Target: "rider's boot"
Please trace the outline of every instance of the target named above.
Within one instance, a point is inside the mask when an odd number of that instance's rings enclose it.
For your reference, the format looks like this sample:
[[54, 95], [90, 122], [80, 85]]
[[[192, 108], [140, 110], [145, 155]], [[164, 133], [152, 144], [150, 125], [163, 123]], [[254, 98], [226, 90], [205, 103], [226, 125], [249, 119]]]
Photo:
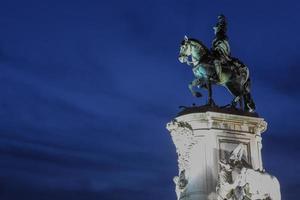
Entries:
[[222, 68], [220, 60], [216, 60], [218, 59], [214, 60], [214, 64], [218, 80], [219, 83], [221, 80]]

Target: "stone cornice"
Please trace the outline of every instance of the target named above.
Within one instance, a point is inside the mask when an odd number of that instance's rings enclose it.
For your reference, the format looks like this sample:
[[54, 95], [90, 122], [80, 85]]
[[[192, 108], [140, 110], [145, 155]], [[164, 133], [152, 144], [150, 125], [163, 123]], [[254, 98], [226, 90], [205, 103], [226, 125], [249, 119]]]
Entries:
[[264, 132], [267, 128], [267, 122], [263, 118], [244, 116], [232, 114], [213, 112], [207, 111], [209, 112], [197, 113], [191, 113], [179, 116], [175, 119], [178, 121], [186, 122], [190, 124], [193, 130], [200, 129], [220, 129], [229, 131], [233, 131], [244, 132], [254, 134], [260, 134]]

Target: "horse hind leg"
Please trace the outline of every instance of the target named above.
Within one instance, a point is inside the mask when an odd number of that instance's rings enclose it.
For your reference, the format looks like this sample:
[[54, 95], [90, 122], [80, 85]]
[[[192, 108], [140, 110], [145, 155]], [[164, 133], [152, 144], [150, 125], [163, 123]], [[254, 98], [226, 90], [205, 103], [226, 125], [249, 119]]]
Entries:
[[229, 83], [227, 84], [226, 85], [226, 86], [230, 93], [234, 96], [233, 100], [232, 100], [230, 105], [232, 108], [236, 108], [238, 102], [240, 102], [242, 98], [242, 94], [239, 90], [239, 88], [236, 88], [236, 86], [230, 83]]
[[243, 96], [244, 100], [244, 109], [245, 111], [254, 112], [254, 111], [256, 108], [255, 104], [252, 97], [250, 93], [248, 93]]
[[244, 102], [244, 110], [250, 112], [254, 112], [254, 111], [256, 107], [253, 99], [250, 92], [251, 84], [251, 82], [249, 78], [245, 83], [244, 86], [244, 96], [243, 94]]
[[237, 96], [232, 100], [231, 105], [232, 108], [236, 108], [238, 102], [241, 102], [241, 98], [242, 100], [241, 96]]

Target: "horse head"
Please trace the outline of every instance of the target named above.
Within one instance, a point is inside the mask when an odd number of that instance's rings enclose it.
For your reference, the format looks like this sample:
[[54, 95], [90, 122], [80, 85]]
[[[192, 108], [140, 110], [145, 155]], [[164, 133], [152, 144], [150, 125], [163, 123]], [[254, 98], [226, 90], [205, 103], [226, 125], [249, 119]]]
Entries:
[[[201, 41], [195, 39], [189, 38], [186, 36], [185, 35], [183, 40], [182, 40], [180, 48], [180, 52], [178, 58], [181, 63], [187, 63], [188, 65], [193, 64], [195, 67], [195, 64], [200, 62], [201, 58], [209, 52], [209, 50], [203, 45]], [[188, 59], [191, 57], [191, 60]]]
[[180, 51], [178, 58], [181, 63], [183, 63], [188, 62], [188, 58], [191, 54], [191, 49], [189, 44], [189, 40], [187, 36], [184, 36], [184, 40], [181, 42]]

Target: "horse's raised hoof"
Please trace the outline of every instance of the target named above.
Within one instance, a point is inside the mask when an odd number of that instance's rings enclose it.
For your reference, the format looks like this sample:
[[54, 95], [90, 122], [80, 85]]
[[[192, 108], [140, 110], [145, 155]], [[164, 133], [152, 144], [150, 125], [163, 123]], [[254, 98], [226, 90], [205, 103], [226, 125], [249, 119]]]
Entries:
[[200, 98], [198, 97], [202, 97], [202, 94], [200, 92], [196, 92], [193, 94], [194, 96]]

